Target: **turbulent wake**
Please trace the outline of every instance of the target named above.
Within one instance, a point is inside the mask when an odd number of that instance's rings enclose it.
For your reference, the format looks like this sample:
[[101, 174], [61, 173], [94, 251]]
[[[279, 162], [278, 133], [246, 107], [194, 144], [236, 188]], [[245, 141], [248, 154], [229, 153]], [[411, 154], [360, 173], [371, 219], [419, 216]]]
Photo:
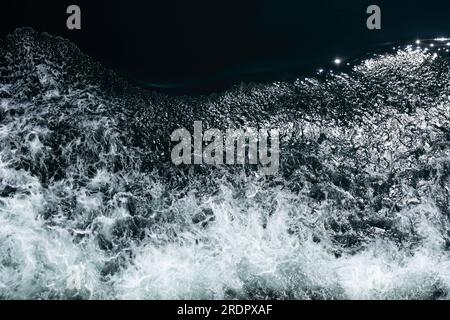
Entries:
[[[22, 29], [0, 41], [0, 299], [431, 299], [446, 299], [450, 292], [450, 64], [445, 44], [430, 48], [410, 46], [360, 60], [349, 71], [300, 79], [292, 83], [242, 84], [220, 93], [200, 96], [173, 96], [134, 86], [94, 62], [66, 40]], [[251, 166], [175, 166], [170, 159], [170, 132], [181, 127], [191, 128], [196, 119], [213, 128], [267, 127], [280, 129], [280, 170], [278, 176], [263, 176]]]

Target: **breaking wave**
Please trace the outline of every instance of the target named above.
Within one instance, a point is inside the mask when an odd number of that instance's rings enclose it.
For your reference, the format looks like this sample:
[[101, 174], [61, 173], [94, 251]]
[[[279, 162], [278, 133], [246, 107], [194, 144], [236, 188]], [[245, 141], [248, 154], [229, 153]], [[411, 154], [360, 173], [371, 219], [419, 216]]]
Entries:
[[[450, 63], [444, 42], [432, 48], [405, 46], [381, 55], [362, 58], [346, 72], [327, 73], [295, 81], [266, 84], [241, 84], [220, 93], [195, 96], [173, 96], [135, 87], [93, 61], [66, 40], [22, 29], [0, 41], [0, 299], [444, 299], [450, 296]], [[170, 160], [170, 132], [181, 127], [192, 129], [193, 120], [201, 120], [211, 128], [279, 127], [281, 134], [280, 175], [266, 178], [250, 167], [175, 167]]]

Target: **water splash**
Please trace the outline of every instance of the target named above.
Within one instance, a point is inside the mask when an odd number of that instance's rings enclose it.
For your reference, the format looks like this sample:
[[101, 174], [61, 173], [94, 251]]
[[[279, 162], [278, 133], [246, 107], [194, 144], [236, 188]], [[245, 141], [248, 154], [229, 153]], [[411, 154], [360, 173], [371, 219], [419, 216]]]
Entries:
[[[22, 29], [2, 40], [0, 46], [0, 295], [2, 299], [27, 298], [236, 299], [434, 299], [447, 298], [450, 286], [449, 255], [450, 110], [448, 57], [437, 41], [434, 48], [409, 46], [361, 60], [345, 73], [325, 73], [318, 78], [268, 84], [242, 84], [224, 92], [206, 96], [174, 97], [134, 87], [82, 54], [76, 47], [64, 40]], [[170, 160], [170, 134], [175, 128], [191, 126], [194, 120], [201, 120], [210, 127], [225, 129], [231, 127], [278, 127], [282, 131], [280, 176], [263, 178], [251, 167], [174, 167]]]

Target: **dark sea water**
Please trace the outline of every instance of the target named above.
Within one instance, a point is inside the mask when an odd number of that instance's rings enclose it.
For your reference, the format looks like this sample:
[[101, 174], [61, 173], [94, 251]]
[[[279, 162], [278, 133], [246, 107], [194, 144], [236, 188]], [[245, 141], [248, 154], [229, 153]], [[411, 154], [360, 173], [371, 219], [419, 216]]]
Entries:
[[[171, 95], [135, 86], [90, 59], [68, 41], [22, 28], [0, 41], [0, 298], [5, 299], [41, 298], [60, 299], [356, 299], [446, 299], [450, 292], [450, 66], [448, 50], [450, 42], [443, 39], [391, 46], [316, 73], [293, 81], [241, 83], [229, 89], [206, 95]], [[193, 122], [202, 120], [209, 128], [273, 127], [281, 129], [280, 175], [265, 177], [252, 167], [175, 167], [170, 160], [170, 133], [183, 126], [191, 130]]]

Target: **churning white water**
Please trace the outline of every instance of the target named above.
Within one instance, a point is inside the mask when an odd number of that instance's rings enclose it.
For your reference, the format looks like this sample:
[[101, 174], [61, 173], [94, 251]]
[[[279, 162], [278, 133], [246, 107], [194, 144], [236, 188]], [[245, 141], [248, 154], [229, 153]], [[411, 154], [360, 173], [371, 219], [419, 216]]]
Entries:
[[[447, 299], [450, 288], [450, 67], [447, 57], [424, 49], [412, 47], [365, 59], [346, 73], [303, 79], [294, 83], [244, 84], [219, 94], [194, 97], [173, 97], [133, 87], [81, 54], [74, 46], [64, 40], [26, 30], [19, 30], [0, 43], [0, 297], [4, 299], [46, 298], [53, 299], [354, 299]], [[251, 168], [231, 167], [175, 167], [170, 160], [170, 131], [190, 124], [201, 119], [211, 127], [278, 127], [282, 133], [280, 174], [276, 177], [264, 177]]]

